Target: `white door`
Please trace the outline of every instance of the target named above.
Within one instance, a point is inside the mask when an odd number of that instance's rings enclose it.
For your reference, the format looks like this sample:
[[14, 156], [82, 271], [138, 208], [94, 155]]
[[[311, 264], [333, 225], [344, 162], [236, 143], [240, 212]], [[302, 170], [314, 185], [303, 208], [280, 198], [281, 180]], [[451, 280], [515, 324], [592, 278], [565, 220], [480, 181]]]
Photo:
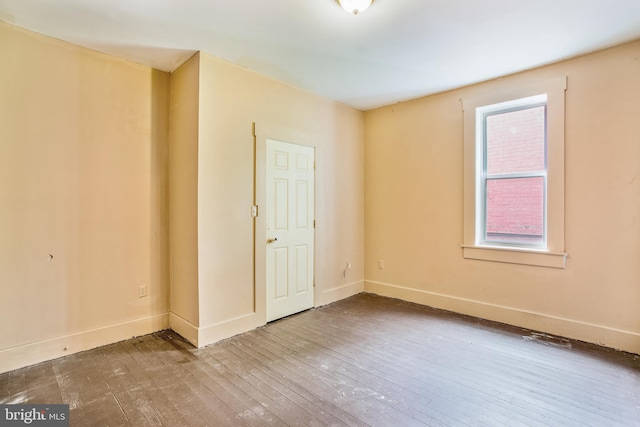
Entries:
[[266, 227], [266, 246], [267, 321], [278, 319], [313, 307], [314, 301], [313, 279], [314, 275], [314, 148], [267, 139], [267, 167], [266, 198], [267, 204]]

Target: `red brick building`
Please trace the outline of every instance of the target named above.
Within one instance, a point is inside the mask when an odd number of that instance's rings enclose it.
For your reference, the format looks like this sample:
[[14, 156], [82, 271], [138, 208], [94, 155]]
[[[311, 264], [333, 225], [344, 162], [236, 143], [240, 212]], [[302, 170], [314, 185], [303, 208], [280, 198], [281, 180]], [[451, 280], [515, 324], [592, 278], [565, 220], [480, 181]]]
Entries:
[[546, 153], [545, 146], [545, 106], [535, 107], [487, 116], [486, 127], [487, 136], [486, 159], [487, 176], [486, 187], [486, 227], [487, 239], [508, 242], [542, 243], [544, 234]]

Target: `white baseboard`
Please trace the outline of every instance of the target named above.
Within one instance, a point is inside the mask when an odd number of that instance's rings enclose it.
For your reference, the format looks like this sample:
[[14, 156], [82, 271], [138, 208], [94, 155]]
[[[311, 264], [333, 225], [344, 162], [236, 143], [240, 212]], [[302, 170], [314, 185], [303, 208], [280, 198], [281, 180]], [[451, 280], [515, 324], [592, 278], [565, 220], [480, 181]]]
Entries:
[[640, 333], [613, 328], [549, 315], [530, 311], [473, 300], [385, 283], [370, 281], [365, 281], [364, 286], [365, 292], [373, 293], [463, 314], [560, 336], [579, 340], [633, 353], [640, 354]]
[[259, 319], [257, 313], [250, 313], [226, 321], [199, 328], [198, 335], [198, 340], [197, 347], [203, 347], [224, 339], [252, 330], [265, 324], [265, 319]]
[[323, 291], [321, 297], [316, 306], [320, 306], [329, 304], [351, 296], [355, 295], [364, 291], [364, 281], [357, 281], [328, 289]]
[[[172, 314], [170, 325], [173, 330], [184, 337], [197, 347], [203, 347], [236, 335], [253, 330], [266, 324], [266, 320], [256, 313], [250, 313], [218, 323], [198, 328]], [[333, 288], [323, 291], [319, 303], [315, 306], [324, 305], [359, 293], [364, 290], [364, 281], [358, 281]], [[181, 319], [175, 322], [176, 327], [181, 330], [174, 328], [174, 319]]]
[[[197, 327], [174, 313], [170, 313], [170, 328], [183, 337], [196, 347], [200, 348], [239, 334], [253, 330], [266, 324], [266, 320], [256, 313], [250, 313], [218, 323], [201, 327]], [[359, 281], [336, 287], [323, 291], [316, 306], [325, 305], [348, 297], [359, 293], [364, 290], [364, 281]]]
[[169, 327], [196, 347], [200, 348], [241, 333], [249, 331], [265, 324], [265, 322], [258, 322], [256, 313], [251, 313], [221, 322], [203, 327], [198, 327], [173, 312], [170, 314]]
[[0, 373], [6, 372], [94, 348], [166, 329], [169, 327], [169, 313], [165, 313], [81, 332], [22, 345], [6, 349], [0, 351]]
[[198, 336], [199, 334], [198, 327], [173, 312], [169, 313], [169, 328], [184, 338], [192, 344], [197, 347], [198, 345]]

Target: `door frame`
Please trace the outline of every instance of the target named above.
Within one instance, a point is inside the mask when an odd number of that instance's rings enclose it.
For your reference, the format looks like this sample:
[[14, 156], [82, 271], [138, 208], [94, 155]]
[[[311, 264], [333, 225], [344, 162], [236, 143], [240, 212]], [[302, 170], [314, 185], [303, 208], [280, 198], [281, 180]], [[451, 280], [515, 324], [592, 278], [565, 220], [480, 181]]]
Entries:
[[[273, 321], [315, 307], [315, 229], [314, 225], [315, 217], [315, 148], [307, 145], [267, 138], [266, 143], [267, 154], [266, 169], [266, 187], [274, 184], [273, 179], [278, 176], [288, 180], [290, 185], [288, 192], [286, 231], [280, 232], [274, 228], [267, 234], [266, 249], [266, 255], [273, 255], [265, 261], [267, 274], [275, 274], [278, 269], [274, 263], [276, 259], [277, 251], [273, 248], [281, 246], [282, 242], [269, 243], [269, 238], [289, 236], [290, 240], [283, 240], [289, 249], [286, 253], [287, 279], [284, 283], [287, 287], [286, 296], [282, 299], [277, 299], [274, 294], [276, 285], [275, 276], [271, 277], [267, 275], [265, 285], [266, 293], [267, 321]], [[307, 179], [311, 180], [311, 186], [306, 185], [308, 195], [301, 200], [297, 199], [297, 181], [301, 178], [297, 159], [300, 154], [304, 155], [307, 159], [303, 175]], [[295, 248], [299, 244], [305, 244], [312, 253], [305, 256], [307, 264], [305, 269], [298, 270]], [[273, 163], [275, 159], [270, 157], [280, 152], [288, 152], [287, 171], [284, 175]], [[277, 204], [273, 198], [275, 194], [272, 189], [266, 188], [266, 195], [272, 194], [266, 201], [263, 211], [265, 218], [274, 213]], [[298, 229], [296, 225], [297, 210], [295, 205], [300, 206], [300, 202], [304, 203], [308, 209], [305, 216], [305, 229]], [[276, 228], [276, 217], [271, 219], [270, 225]], [[304, 291], [300, 293], [295, 288], [304, 284]], [[301, 272], [304, 272], [304, 281], [299, 282]], [[275, 168], [269, 170], [269, 163]]]
[[[314, 148], [316, 162], [318, 155], [318, 147], [309, 143], [309, 135], [284, 132], [281, 128], [273, 129], [259, 123], [255, 125], [256, 151], [255, 172], [256, 204], [258, 208], [258, 215], [255, 219], [254, 269], [255, 275], [254, 293], [256, 314], [264, 325], [266, 321], [266, 308], [267, 302], [266, 295], [267, 291], [266, 269], [267, 265], [266, 248], [267, 235], [266, 230], [266, 209], [267, 149], [266, 144], [268, 139]], [[317, 267], [317, 234], [314, 226], [313, 267], [313, 307], [316, 307], [318, 299], [318, 289], [315, 282]], [[317, 218], [317, 201], [318, 173], [314, 167], [314, 217]]]

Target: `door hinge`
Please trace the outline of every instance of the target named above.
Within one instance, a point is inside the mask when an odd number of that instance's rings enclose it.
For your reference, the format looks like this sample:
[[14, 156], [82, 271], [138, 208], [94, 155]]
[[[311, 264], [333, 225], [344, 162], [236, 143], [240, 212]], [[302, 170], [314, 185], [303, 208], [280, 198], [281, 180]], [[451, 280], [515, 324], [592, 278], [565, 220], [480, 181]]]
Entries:
[[315, 230], [316, 226], [316, 220], [313, 220], [313, 227]]
[[255, 217], [254, 218], [258, 216], [258, 206], [256, 205], [252, 205], [251, 208], [251, 217]]
[[313, 165], [313, 169], [316, 170], [316, 163], [314, 160]]

